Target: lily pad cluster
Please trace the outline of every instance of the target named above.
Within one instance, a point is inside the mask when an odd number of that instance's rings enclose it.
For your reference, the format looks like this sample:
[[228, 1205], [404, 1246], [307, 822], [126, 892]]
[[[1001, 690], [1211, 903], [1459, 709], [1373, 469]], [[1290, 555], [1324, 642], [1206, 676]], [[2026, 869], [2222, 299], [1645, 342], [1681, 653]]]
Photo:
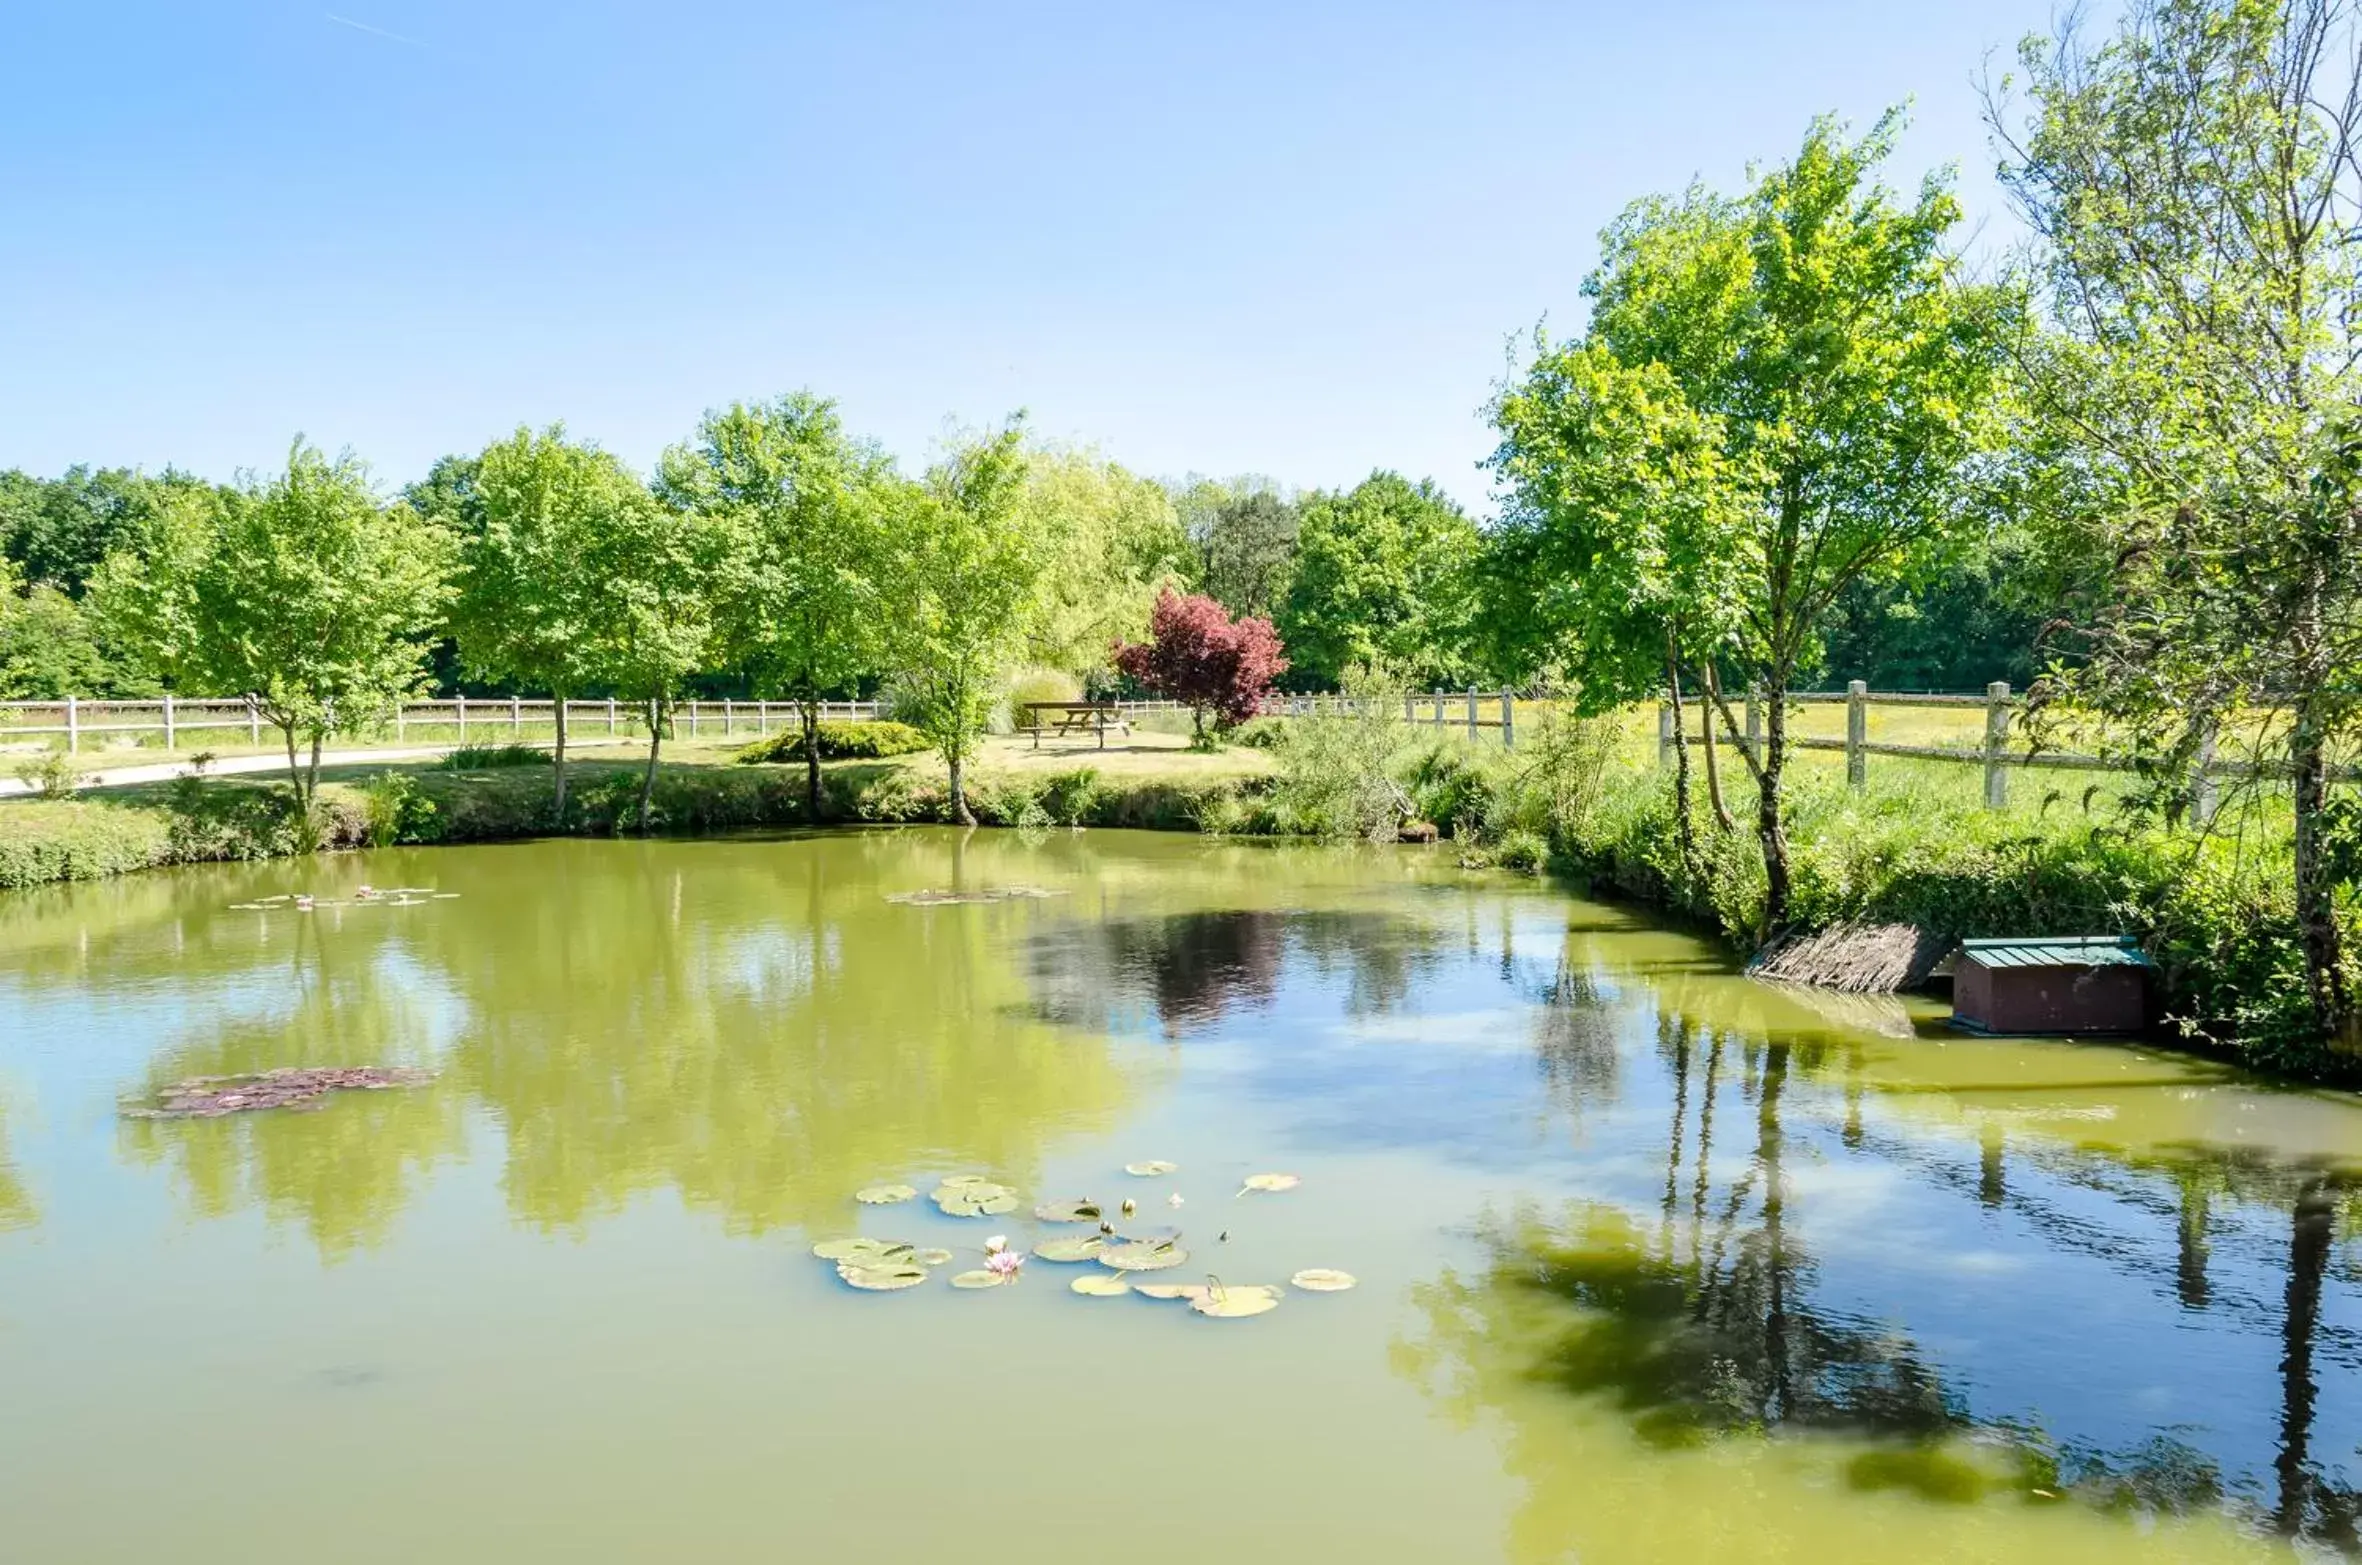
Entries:
[[1003, 1215], [1017, 1209], [1019, 1202], [1016, 1190], [974, 1175], [947, 1176], [931, 1194], [930, 1198], [939, 1209], [949, 1216], [967, 1218]]
[[254, 1074], [192, 1077], [158, 1090], [153, 1104], [125, 1103], [120, 1112], [130, 1118], [197, 1118], [281, 1108], [301, 1110], [321, 1108], [328, 1093], [343, 1091], [371, 1091], [422, 1086], [433, 1079], [431, 1073], [399, 1067], [342, 1067], [280, 1068]]
[[437, 891], [432, 888], [374, 888], [363, 886], [349, 898], [324, 898], [298, 893], [283, 894], [227, 905], [234, 911], [282, 911], [309, 912], [317, 909], [362, 906], [417, 906], [431, 901], [458, 899], [461, 894]]
[[[1129, 1222], [1139, 1205], [1128, 1198], [1111, 1206], [1088, 1196], [1039, 1201], [1033, 1208], [1035, 1220], [1050, 1227], [1093, 1230], [1043, 1236], [1027, 1252], [997, 1234], [983, 1245], [983, 1265], [950, 1274], [952, 1288], [983, 1291], [1017, 1283], [1028, 1260], [1087, 1269], [1068, 1283], [1072, 1294], [1092, 1298], [1118, 1298], [1136, 1294], [1151, 1300], [1187, 1302], [1195, 1313], [1213, 1319], [1247, 1319], [1275, 1310], [1289, 1292], [1334, 1293], [1355, 1287], [1352, 1274], [1328, 1267], [1296, 1271], [1287, 1285], [1227, 1283], [1210, 1274], [1203, 1282], [1161, 1281], [1156, 1275], [1188, 1266], [1192, 1257], [1179, 1228], [1138, 1226]], [[814, 1254], [835, 1264], [841, 1280], [862, 1291], [897, 1291], [921, 1285], [953, 1260], [952, 1252], [883, 1239], [849, 1237], [814, 1245]], [[942, 1178], [929, 1197], [945, 1215], [960, 1218], [998, 1216], [1018, 1210], [1018, 1191], [980, 1175], [958, 1174]], [[1300, 1177], [1289, 1172], [1247, 1175], [1236, 1195], [1285, 1193], [1302, 1185]], [[890, 1183], [864, 1187], [853, 1198], [863, 1205], [896, 1205], [917, 1199], [915, 1185]], [[1125, 1164], [1127, 1175], [1155, 1179], [1177, 1172], [1180, 1165], [1164, 1159]], [[1183, 1204], [1177, 1191], [1168, 1204]]]

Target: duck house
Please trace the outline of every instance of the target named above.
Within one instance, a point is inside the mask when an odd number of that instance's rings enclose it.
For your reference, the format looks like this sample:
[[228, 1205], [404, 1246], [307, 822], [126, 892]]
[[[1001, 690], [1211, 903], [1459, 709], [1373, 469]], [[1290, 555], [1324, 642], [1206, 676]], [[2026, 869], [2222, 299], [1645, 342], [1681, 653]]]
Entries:
[[1964, 941], [1953, 963], [1954, 1024], [1989, 1034], [2121, 1034], [2141, 1031], [2149, 1021], [2151, 961], [2132, 938], [2117, 936], [1976, 939]]

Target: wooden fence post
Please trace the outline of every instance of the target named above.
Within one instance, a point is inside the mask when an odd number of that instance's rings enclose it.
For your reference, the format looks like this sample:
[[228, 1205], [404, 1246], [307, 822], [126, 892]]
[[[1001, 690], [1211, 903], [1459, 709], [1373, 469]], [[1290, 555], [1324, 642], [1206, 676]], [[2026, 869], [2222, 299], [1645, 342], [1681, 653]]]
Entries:
[[462, 694], [455, 696], [457, 741], [464, 748], [466, 737], [467, 701]]
[[1504, 689], [1500, 696], [1501, 723], [1505, 750], [1514, 748], [1514, 700], [1512, 691]]
[[395, 721], [397, 744], [402, 743], [406, 737], [407, 702], [397, 701], [395, 711]]
[[1479, 737], [1479, 693], [1473, 686], [1466, 691], [1466, 725], [1468, 738], [1472, 741]]
[[734, 698], [725, 697], [724, 705], [725, 738], [731, 737], [734, 733]]
[[696, 738], [699, 732], [700, 704], [695, 698], [689, 702], [689, 732], [692, 739]]
[[250, 743], [260, 745], [260, 726], [259, 701], [251, 695], [246, 698], [249, 709]]
[[65, 724], [67, 735], [67, 749], [69, 754], [79, 753], [79, 711], [77, 698], [69, 694], [65, 699]]
[[521, 698], [513, 694], [510, 701], [513, 736], [521, 736]]
[[1672, 768], [1675, 749], [1675, 721], [1673, 709], [1670, 701], [1661, 700], [1658, 704], [1658, 767], [1661, 772]]
[[614, 736], [618, 730], [617, 703], [611, 695], [606, 700], [606, 726], [607, 732], [610, 737]]
[[1858, 792], [1866, 787], [1866, 757], [1868, 698], [1866, 681], [1854, 680], [1849, 683], [1847, 695], [1846, 764], [1848, 785]]
[[1406, 692], [1404, 699], [1404, 716], [1406, 723], [1416, 723], [1416, 698], [1413, 694]]
[[2219, 805], [2219, 791], [2213, 770], [2218, 740], [2217, 724], [2208, 719], [2202, 728], [2191, 769], [2188, 788], [2188, 807], [2194, 823], [2202, 827], [2211, 824]]
[[2011, 707], [2011, 687], [2007, 681], [1995, 681], [1987, 686], [1986, 730], [1984, 760], [1985, 805], [1992, 810], [2005, 810], [2007, 803], [2007, 776], [2003, 761], [2003, 752], [2007, 741]]
[[162, 720], [166, 749], [169, 754], [176, 748], [176, 730], [174, 704], [174, 697], [169, 693], [162, 695]]
[[1745, 746], [1750, 756], [1760, 765], [1763, 758], [1762, 740], [1763, 718], [1759, 686], [1751, 683], [1746, 692], [1744, 706]]

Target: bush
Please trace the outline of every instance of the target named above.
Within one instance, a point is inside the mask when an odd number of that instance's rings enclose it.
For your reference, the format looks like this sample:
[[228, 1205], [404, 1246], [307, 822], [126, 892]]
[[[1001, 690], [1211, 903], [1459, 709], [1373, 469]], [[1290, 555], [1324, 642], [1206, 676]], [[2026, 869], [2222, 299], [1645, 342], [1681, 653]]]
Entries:
[[464, 746], [448, 753], [436, 763], [443, 769], [453, 771], [473, 771], [522, 766], [552, 766], [553, 758], [551, 750], [512, 743], [493, 746]]
[[1285, 720], [1271, 717], [1257, 717], [1237, 726], [1227, 736], [1233, 744], [1265, 752], [1276, 752], [1282, 744], [1285, 730]]
[[70, 799], [81, 792], [86, 771], [80, 760], [61, 748], [49, 748], [19, 763], [14, 769], [15, 776], [39, 796], [56, 800]]
[[388, 770], [363, 785], [366, 841], [373, 847], [432, 842], [440, 837], [439, 810], [433, 799], [425, 797], [415, 779], [403, 773]]
[[1270, 798], [1269, 823], [1281, 834], [1391, 841], [1418, 809], [1394, 772], [1405, 739], [1400, 689], [1372, 670], [1357, 669], [1347, 676], [1346, 694], [1353, 699], [1352, 709], [1289, 719], [1277, 752], [1281, 772]]
[[1524, 874], [1539, 875], [1549, 859], [1549, 844], [1536, 832], [1517, 830], [1505, 836], [1493, 852], [1493, 862], [1501, 868]]
[[[919, 730], [899, 722], [881, 721], [823, 721], [816, 726], [816, 740], [821, 759], [883, 759], [930, 750], [931, 743]], [[739, 750], [734, 759], [741, 764], [773, 764], [804, 761], [803, 734], [799, 724], [767, 736]]]
[[1032, 723], [1032, 716], [1024, 709], [1029, 702], [1078, 702], [1084, 699], [1083, 687], [1075, 677], [1061, 670], [1037, 667], [1021, 670], [1013, 677], [1004, 706], [1003, 719], [1010, 730], [1024, 729]]

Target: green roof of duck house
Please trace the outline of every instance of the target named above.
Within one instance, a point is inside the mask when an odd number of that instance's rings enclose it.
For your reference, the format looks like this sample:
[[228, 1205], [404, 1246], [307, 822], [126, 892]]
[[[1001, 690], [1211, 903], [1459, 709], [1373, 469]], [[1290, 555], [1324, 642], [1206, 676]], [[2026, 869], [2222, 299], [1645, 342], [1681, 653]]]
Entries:
[[2154, 965], [2132, 936], [2086, 936], [2082, 937], [1997, 938], [1963, 940], [1960, 954], [1989, 969], [2128, 966], [2149, 967]]

